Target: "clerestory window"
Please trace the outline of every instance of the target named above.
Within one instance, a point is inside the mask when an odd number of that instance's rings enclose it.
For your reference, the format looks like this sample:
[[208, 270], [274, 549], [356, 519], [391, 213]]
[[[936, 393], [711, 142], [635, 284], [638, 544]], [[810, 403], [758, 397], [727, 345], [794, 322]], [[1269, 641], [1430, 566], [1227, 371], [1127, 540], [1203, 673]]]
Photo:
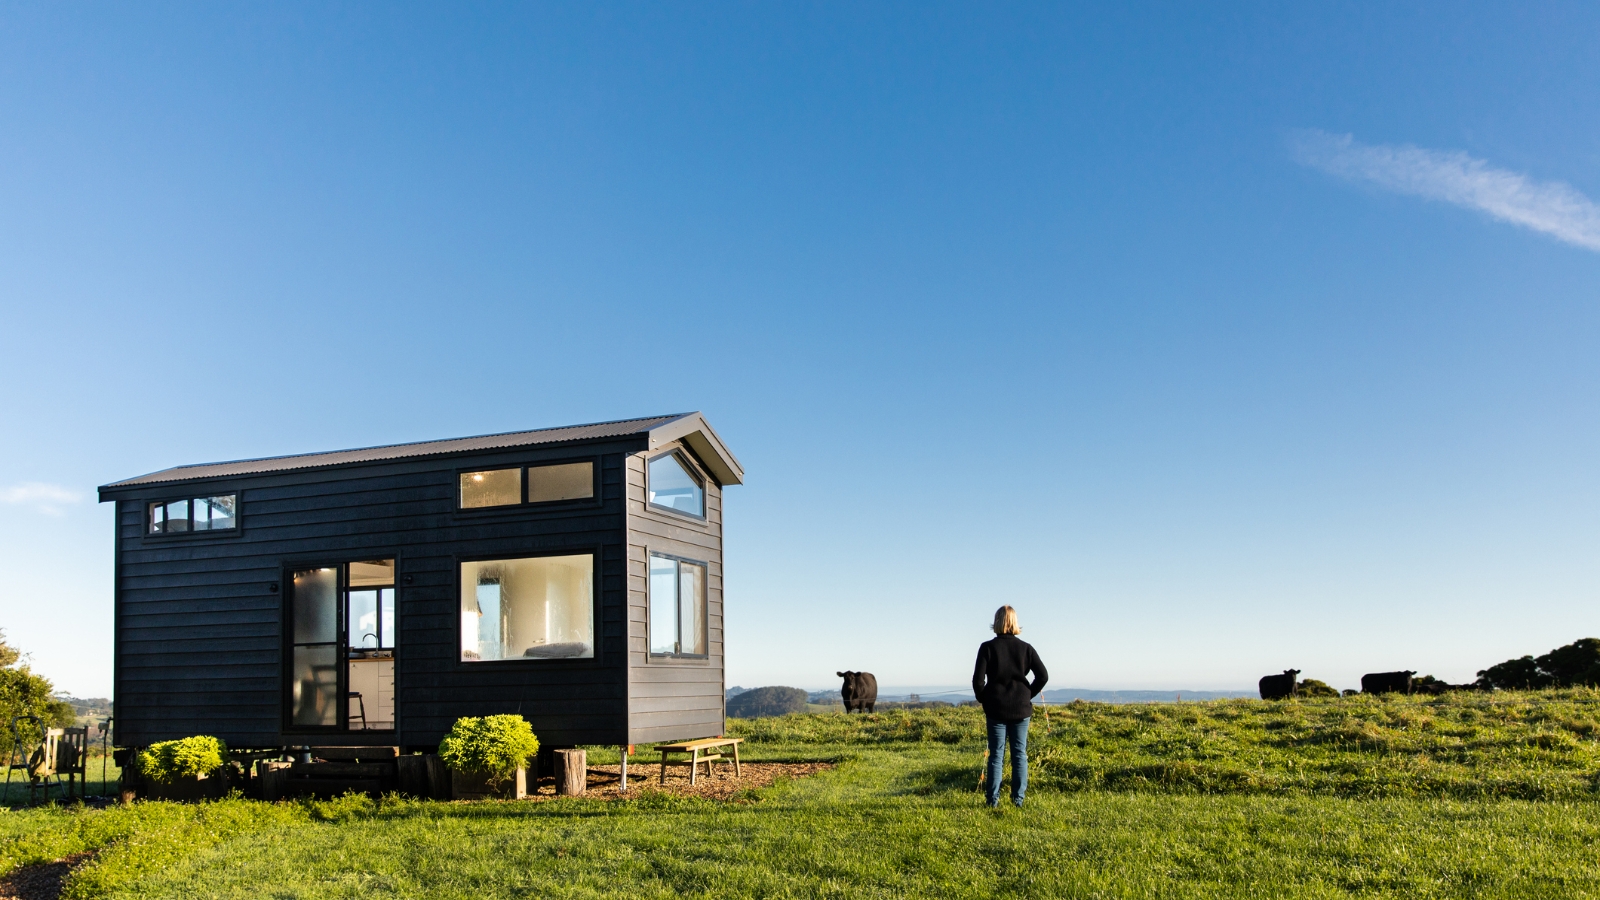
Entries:
[[147, 534], [172, 534], [229, 530], [237, 527], [237, 494], [228, 494], [175, 500], [159, 501], [148, 504]]
[[551, 503], [590, 499], [595, 497], [595, 469], [592, 461], [529, 466], [525, 469], [515, 468], [462, 472], [459, 476], [458, 507], [464, 510]]
[[503, 469], [462, 473], [459, 478], [459, 507], [465, 509], [516, 505], [522, 502], [522, 470], [518, 468]]

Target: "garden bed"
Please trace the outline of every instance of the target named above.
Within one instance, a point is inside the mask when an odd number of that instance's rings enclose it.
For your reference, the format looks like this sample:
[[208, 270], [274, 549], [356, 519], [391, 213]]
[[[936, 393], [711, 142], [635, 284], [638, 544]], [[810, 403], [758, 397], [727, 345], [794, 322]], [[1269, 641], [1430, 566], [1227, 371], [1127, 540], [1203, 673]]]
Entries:
[[[802, 778], [834, 767], [829, 763], [742, 762], [742, 777], [734, 778], [732, 765], [718, 765], [710, 777], [702, 773], [691, 786], [686, 770], [681, 767], [670, 767], [665, 786], [660, 782], [661, 768], [659, 763], [644, 763], [630, 760], [628, 771], [628, 791], [620, 792], [620, 765], [590, 765], [587, 770], [586, 797], [608, 800], [628, 800], [653, 792], [721, 800], [730, 799], [742, 791], [769, 786], [780, 778]], [[527, 800], [550, 800], [556, 798], [553, 779], [541, 779], [536, 791], [530, 784]]]
[[69, 874], [77, 867], [87, 862], [94, 856], [94, 852], [79, 852], [52, 862], [21, 867], [0, 878], [0, 900], [56, 900], [60, 895], [63, 883]]

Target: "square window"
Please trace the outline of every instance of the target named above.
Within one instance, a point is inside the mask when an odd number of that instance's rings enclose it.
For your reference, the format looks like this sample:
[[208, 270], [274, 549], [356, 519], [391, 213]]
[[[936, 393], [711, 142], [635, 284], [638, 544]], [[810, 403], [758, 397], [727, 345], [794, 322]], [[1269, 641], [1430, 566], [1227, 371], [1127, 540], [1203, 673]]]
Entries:
[[470, 662], [517, 659], [594, 658], [593, 588], [594, 557], [590, 554], [577, 555], [463, 562], [460, 571], [460, 659]]
[[593, 498], [594, 494], [593, 462], [574, 463], [531, 467], [527, 469], [528, 485], [528, 503], [534, 503]]
[[521, 468], [462, 473], [459, 478], [459, 504], [462, 509], [516, 505], [521, 503]]
[[234, 528], [236, 521], [235, 511], [236, 495], [221, 495], [194, 500], [194, 530], [219, 530]]
[[189, 532], [189, 508], [190, 502], [185, 500], [166, 502], [165, 518], [166, 522], [166, 533]]

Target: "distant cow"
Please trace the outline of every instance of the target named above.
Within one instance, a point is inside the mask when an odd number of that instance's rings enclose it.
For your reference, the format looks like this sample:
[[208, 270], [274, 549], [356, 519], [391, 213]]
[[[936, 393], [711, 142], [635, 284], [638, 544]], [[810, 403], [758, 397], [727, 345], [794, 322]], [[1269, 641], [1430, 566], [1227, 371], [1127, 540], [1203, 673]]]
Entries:
[[878, 687], [873, 673], [848, 671], [835, 673], [844, 679], [841, 693], [846, 712], [874, 712]]
[[1396, 671], [1381, 673], [1371, 673], [1363, 675], [1361, 679], [1362, 692], [1371, 694], [1392, 693], [1402, 693], [1409, 694], [1413, 693], [1413, 677], [1416, 671]]
[[1287, 669], [1282, 674], [1264, 676], [1259, 681], [1259, 689], [1260, 695], [1263, 700], [1285, 699], [1294, 696], [1297, 692], [1297, 684], [1296, 679], [1301, 670]]

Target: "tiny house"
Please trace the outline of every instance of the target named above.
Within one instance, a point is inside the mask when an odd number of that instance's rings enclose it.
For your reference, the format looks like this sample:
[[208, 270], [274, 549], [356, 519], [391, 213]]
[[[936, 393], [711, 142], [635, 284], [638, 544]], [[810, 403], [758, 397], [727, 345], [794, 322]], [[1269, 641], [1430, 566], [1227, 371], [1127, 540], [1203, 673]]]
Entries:
[[237, 748], [366, 745], [432, 749], [458, 717], [516, 713], [526, 717], [545, 746], [642, 743], [719, 735], [724, 724], [722, 490], [744, 478], [740, 465], [702, 414], [686, 414], [343, 451], [182, 466], [102, 486], [99, 499], [115, 504], [115, 738], [125, 748], [202, 733], [216, 735]]

